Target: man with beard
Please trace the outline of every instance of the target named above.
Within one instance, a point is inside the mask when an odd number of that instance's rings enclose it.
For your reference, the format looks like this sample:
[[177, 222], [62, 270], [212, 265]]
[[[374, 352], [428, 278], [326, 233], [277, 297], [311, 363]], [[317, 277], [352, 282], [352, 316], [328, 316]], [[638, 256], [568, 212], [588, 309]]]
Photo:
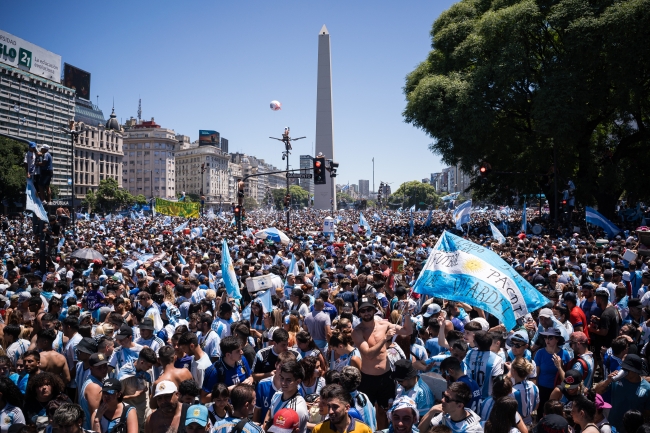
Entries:
[[145, 433], [163, 432], [170, 433], [185, 433], [185, 420], [189, 404], [180, 403], [176, 385], [170, 381], [162, 381], [157, 384], [154, 396], [158, 409], [148, 416], [145, 426]]
[[348, 413], [352, 404], [352, 396], [340, 385], [333, 384], [325, 387], [321, 392], [321, 398], [326, 399], [327, 403], [329, 419], [315, 426], [312, 432], [317, 433], [351, 432], [362, 433], [371, 433], [372, 431], [369, 426], [356, 419], [351, 417]]
[[387, 349], [391, 344], [395, 335], [411, 336], [412, 328], [410, 314], [407, 310], [404, 314], [404, 327], [392, 324], [385, 320], [375, 321], [376, 308], [368, 298], [361, 298], [361, 303], [358, 310], [359, 316], [362, 321], [354, 330], [352, 335], [355, 346], [360, 350], [362, 363], [361, 370], [362, 380], [358, 390], [368, 395], [372, 404], [376, 406], [377, 420], [378, 429], [386, 428], [388, 424], [386, 414], [390, 400], [395, 398], [395, 384], [391, 377], [390, 364], [387, 355]]

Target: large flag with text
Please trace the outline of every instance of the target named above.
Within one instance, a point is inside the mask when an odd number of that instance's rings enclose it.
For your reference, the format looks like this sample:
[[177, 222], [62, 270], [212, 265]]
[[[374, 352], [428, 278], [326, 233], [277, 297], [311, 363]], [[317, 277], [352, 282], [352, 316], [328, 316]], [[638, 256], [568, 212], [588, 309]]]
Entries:
[[549, 302], [544, 296], [517, 273], [514, 268], [500, 258], [498, 254], [481, 246], [445, 231], [441, 236], [428, 259], [414, 286], [414, 292], [454, 301], [463, 302], [483, 310], [499, 318], [508, 330], [514, 329], [518, 319], [533, 311], [541, 308]]
[[166, 215], [190, 218], [198, 218], [200, 206], [199, 203], [180, 202], [175, 202], [157, 198], [156, 199], [155, 205], [157, 213]]

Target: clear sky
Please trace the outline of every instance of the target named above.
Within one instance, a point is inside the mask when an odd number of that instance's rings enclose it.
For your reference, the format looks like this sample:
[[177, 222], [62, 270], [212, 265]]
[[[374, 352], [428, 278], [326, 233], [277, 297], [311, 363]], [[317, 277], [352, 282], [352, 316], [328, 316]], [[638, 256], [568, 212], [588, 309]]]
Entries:
[[[9, 0], [3, 3], [0, 28], [62, 56], [62, 60], [91, 73], [91, 97], [109, 117], [113, 97], [118, 120], [137, 116], [138, 98], [142, 98], [142, 117], [197, 140], [199, 129], [215, 129], [229, 140], [230, 151], [238, 151], [257, 156], [279, 167], [284, 167], [281, 158], [282, 144], [267, 137], [280, 136], [285, 126], [291, 126], [292, 136], [307, 136], [293, 146], [292, 166], [298, 167], [300, 154], [311, 154], [315, 131], [318, 33], [324, 23], [331, 34], [335, 159], [340, 163], [338, 183], [357, 183], [359, 179], [369, 179], [372, 188], [372, 158], [375, 157], [375, 186], [381, 181], [391, 182], [394, 190], [404, 181], [423, 179], [442, 168], [440, 158], [427, 149], [433, 139], [402, 120], [405, 101], [402, 89], [406, 75], [425, 59], [431, 47], [430, 29], [435, 19], [455, 2], [450, 0], [368, 1], [183, 1], [47, 1]], [[270, 100], [280, 100], [283, 110], [275, 113], [269, 109]]]

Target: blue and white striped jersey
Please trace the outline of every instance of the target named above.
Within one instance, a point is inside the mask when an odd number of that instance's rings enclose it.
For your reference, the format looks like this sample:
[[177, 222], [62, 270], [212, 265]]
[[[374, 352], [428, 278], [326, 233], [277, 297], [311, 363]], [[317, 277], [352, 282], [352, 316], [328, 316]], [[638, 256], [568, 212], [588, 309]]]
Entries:
[[533, 383], [527, 380], [523, 380], [523, 381], [514, 385], [512, 395], [516, 400], [518, 404], [518, 412], [522, 417], [525, 424], [527, 425], [532, 423], [532, 413], [539, 404], [540, 400], [538, 387]]

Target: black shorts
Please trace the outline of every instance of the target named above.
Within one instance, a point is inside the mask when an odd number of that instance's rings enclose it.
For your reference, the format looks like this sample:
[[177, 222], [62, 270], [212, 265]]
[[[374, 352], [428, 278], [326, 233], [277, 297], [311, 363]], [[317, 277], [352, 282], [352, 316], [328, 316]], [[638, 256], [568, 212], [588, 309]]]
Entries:
[[391, 377], [391, 371], [390, 371], [378, 376], [361, 373], [361, 383], [358, 388], [358, 391], [365, 393], [373, 405], [377, 404], [384, 409], [389, 409], [389, 400], [394, 399], [396, 395], [396, 388], [395, 381]]
[[49, 171], [43, 172], [40, 175], [40, 179], [39, 184], [46, 187], [50, 185], [53, 176], [53, 172]]

